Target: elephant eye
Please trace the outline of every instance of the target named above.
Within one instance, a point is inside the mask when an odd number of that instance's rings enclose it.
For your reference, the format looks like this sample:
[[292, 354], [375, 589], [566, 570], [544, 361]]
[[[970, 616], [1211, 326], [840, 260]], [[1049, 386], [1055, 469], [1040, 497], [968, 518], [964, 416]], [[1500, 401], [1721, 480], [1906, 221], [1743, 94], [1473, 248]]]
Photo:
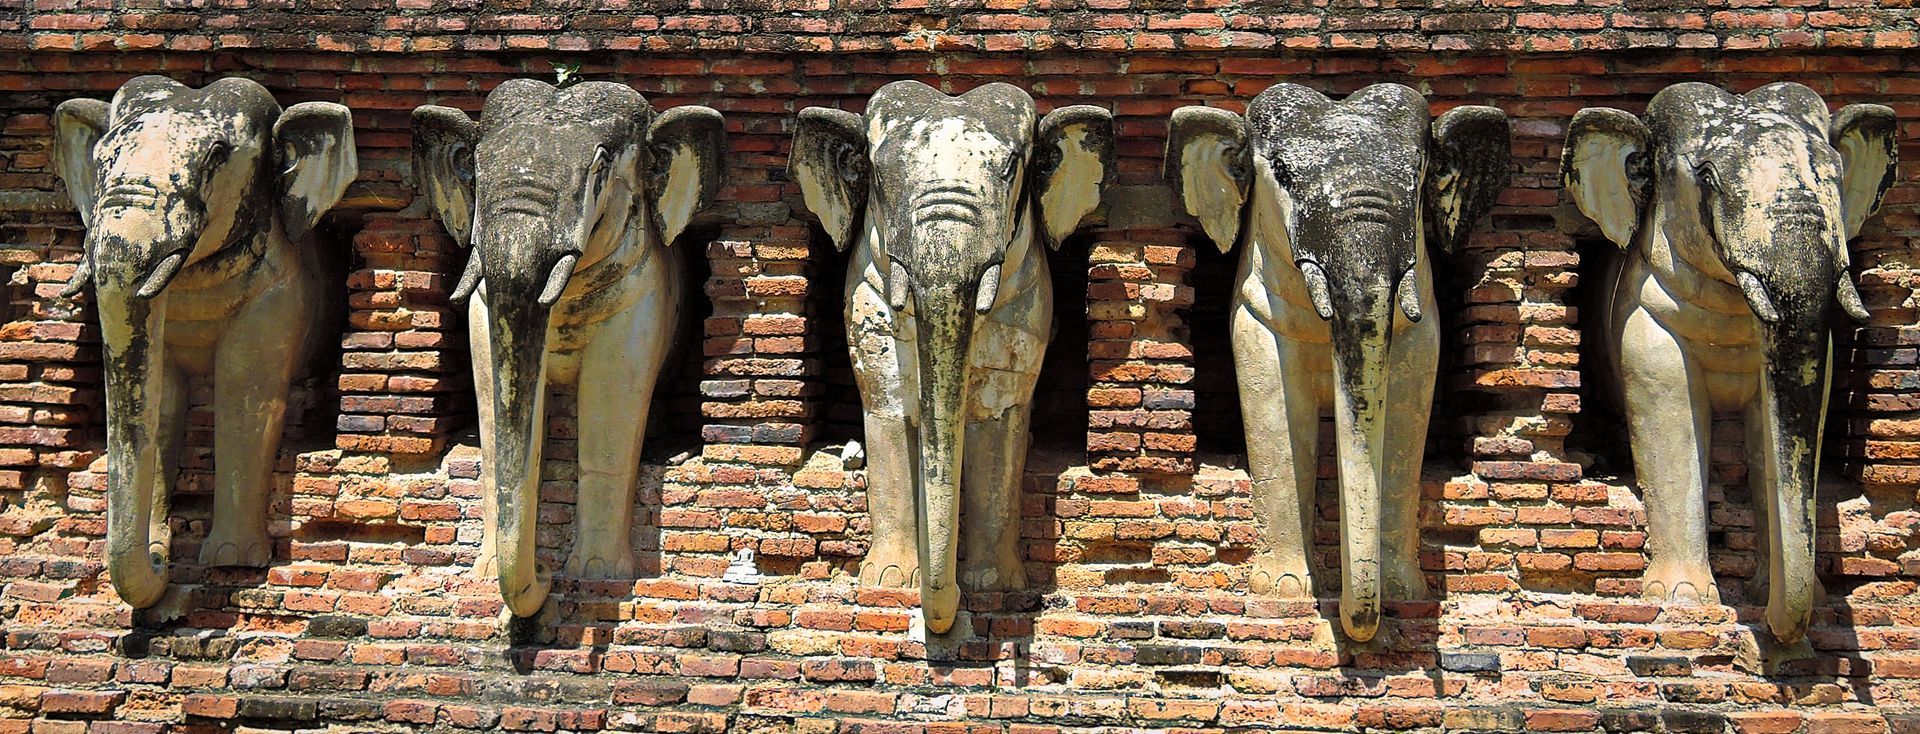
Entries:
[[1696, 179], [1701, 187], [1711, 190], [1718, 187], [1717, 175], [1710, 161], [1701, 161], [1695, 165], [1694, 172]]
[[1293, 176], [1290, 168], [1283, 159], [1276, 157], [1272, 159], [1271, 167], [1276, 183], [1283, 188], [1291, 186], [1293, 182]]
[[596, 149], [595, 156], [590, 168], [590, 173], [597, 174], [606, 168], [610, 157], [610, 153], [606, 147], [600, 147]]
[[227, 161], [231, 154], [231, 146], [226, 140], [215, 140], [206, 154], [206, 167], [217, 166]]
[[1015, 176], [1018, 172], [1020, 162], [1025, 157], [1025, 149], [1023, 145], [1015, 148], [1008, 157], [1000, 174], [1003, 180], [1012, 181]]

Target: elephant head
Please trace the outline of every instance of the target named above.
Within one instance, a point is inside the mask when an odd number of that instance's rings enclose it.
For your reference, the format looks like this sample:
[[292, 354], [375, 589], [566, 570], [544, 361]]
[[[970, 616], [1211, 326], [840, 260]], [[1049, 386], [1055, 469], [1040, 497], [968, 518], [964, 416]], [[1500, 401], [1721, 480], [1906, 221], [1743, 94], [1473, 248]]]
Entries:
[[1764, 531], [1769, 627], [1783, 641], [1799, 640], [1809, 623], [1814, 590], [1814, 495], [1831, 357], [1829, 327], [1836, 310], [1862, 322], [1868, 318], [1849, 273], [1847, 246], [1895, 178], [1896, 125], [1893, 111], [1881, 105], [1853, 104], [1832, 115], [1818, 94], [1799, 84], [1777, 82], [1738, 96], [1708, 84], [1686, 83], [1668, 87], [1653, 98], [1643, 119], [1613, 108], [1583, 109], [1571, 123], [1563, 156], [1563, 180], [1573, 201], [1618, 246], [1653, 259], [1671, 258], [1675, 268], [1698, 274], [1703, 288], [1737, 292], [1758, 321], [1765, 359], [1758, 395], [1767, 426], [1765, 445], [1747, 447], [1761, 456], [1761, 475], [1751, 478], [1769, 511]]
[[525, 79], [506, 81], [488, 95], [477, 123], [457, 109], [422, 106], [414, 111], [414, 175], [453, 238], [474, 248], [452, 297], [462, 303], [484, 285], [487, 323], [469, 325], [475, 333], [484, 332], [492, 347], [490, 416], [495, 438], [485, 461], [492, 478], [499, 582], [508, 606], [521, 617], [538, 611], [550, 582], [534, 558], [549, 328], [558, 303], [593, 309], [591, 300], [625, 272], [578, 277], [624, 248], [665, 246], [679, 236], [696, 212], [710, 202], [720, 182], [723, 123], [718, 113], [705, 107], [679, 107], [657, 116], [641, 94], [622, 84], [589, 81], [564, 88]]
[[197, 90], [161, 76], [141, 76], [124, 84], [109, 103], [80, 98], [59, 104], [55, 114], [55, 166], [88, 229], [83, 260], [61, 295], [72, 296], [93, 283], [104, 336], [108, 428], [109, 567], [117, 592], [136, 608], [153, 604], [165, 590], [165, 540], [164, 493], [152, 490], [166, 471], [152, 446], [177, 427], [161, 425], [159, 403], [163, 392], [164, 301], [168, 285], [184, 271], [204, 271], [210, 281], [255, 267], [273, 236], [299, 244], [358, 174], [349, 110], [335, 103], [307, 102], [282, 110], [268, 91], [253, 80], [228, 77]]
[[[989, 316], [1022, 296], [1007, 284], [1044, 288], [1044, 253], [1030, 247], [1037, 237], [1055, 248], [1098, 203], [1113, 144], [1109, 112], [1090, 106], [1062, 107], [1039, 119], [1032, 97], [1016, 87], [994, 82], [953, 98], [916, 81], [888, 83], [874, 95], [864, 116], [820, 107], [802, 111], [789, 168], [806, 201], [840, 250], [858, 244], [869, 251], [882, 276], [886, 301], [895, 313], [894, 328], [914, 331], [896, 335], [917, 378], [904, 386], [913, 423], [914, 484], [923, 611], [933, 632], [945, 632], [957, 608], [956, 553], [961, 480], [969, 408], [988, 377], [970, 364], [969, 353], [987, 329], [1031, 328], [1043, 345], [1049, 324], [1025, 326], [1026, 317], [1012, 314], [989, 328]], [[994, 397], [994, 401], [1024, 405], [1032, 397], [1030, 380], [1025, 394]], [[1013, 365], [1010, 370], [1038, 369], [1038, 349], [1031, 365]]]
[[1424, 318], [1415, 265], [1427, 241], [1450, 253], [1463, 240], [1506, 183], [1510, 146], [1507, 119], [1498, 108], [1460, 106], [1432, 120], [1424, 96], [1398, 84], [1373, 85], [1337, 102], [1303, 86], [1282, 83], [1266, 89], [1251, 102], [1245, 119], [1226, 111], [1202, 107], [1181, 108], [1172, 117], [1166, 156], [1167, 174], [1187, 209], [1224, 253], [1242, 239], [1242, 229], [1267, 252], [1266, 261], [1296, 267], [1314, 311], [1329, 326], [1333, 374], [1333, 408], [1342, 522], [1343, 626], [1357, 640], [1372, 638], [1380, 605], [1381, 485], [1385, 473], [1388, 369], [1396, 309], [1411, 323]]

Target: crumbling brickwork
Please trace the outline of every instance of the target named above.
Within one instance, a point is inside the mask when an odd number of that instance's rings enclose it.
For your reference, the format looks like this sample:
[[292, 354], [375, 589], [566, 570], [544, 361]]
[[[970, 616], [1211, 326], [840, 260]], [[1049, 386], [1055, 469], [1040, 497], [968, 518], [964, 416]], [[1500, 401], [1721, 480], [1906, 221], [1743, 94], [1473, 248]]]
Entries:
[[[1810, 2], [1786, 5], [1337, 3], [1312, 7], [1216, 2], [898, 2], [498, 4], [381, 1], [196, 5], [0, 3], [0, 257], [11, 270], [0, 362], [0, 732], [303, 730], [970, 732], [1349, 730], [1837, 732], [1920, 730], [1920, 499], [1920, 63], [1911, 9], [1895, 3]], [[1245, 594], [1254, 529], [1244, 455], [1203, 451], [1204, 421], [1233, 417], [1231, 361], [1194, 353], [1227, 316], [1194, 273], [1231, 268], [1166, 196], [1159, 226], [1114, 212], [1049, 257], [1084, 289], [1057, 289], [1058, 334], [1083, 335], [1049, 352], [1080, 411], [1061, 410], [1046, 381], [1023, 498], [1027, 591], [969, 595], [951, 639], [916, 632], [916, 591], [858, 587], [851, 577], [869, 539], [862, 473], [821, 437], [859, 398], [830, 374], [841, 315], [837, 255], [807, 219], [784, 170], [793, 116], [810, 104], [856, 109], [879, 85], [908, 77], [956, 91], [999, 80], [1029, 89], [1045, 108], [1092, 103], [1115, 111], [1119, 189], [1158, 188], [1168, 113], [1190, 103], [1234, 109], [1277, 80], [1342, 94], [1379, 80], [1411, 83], [1442, 108], [1495, 104], [1513, 118], [1513, 180], [1486, 227], [1439, 269], [1445, 353], [1419, 524], [1432, 599], [1392, 603], [1377, 641], [1360, 646], [1338, 636], [1334, 605], [1267, 600]], [[1742, 91], [1781, 79], [1807, 83], [1835, 105], [1878, 101], [1901, 114], [1904, 164], [1882, 211], [1853, 244], [1855, 274], [1874, 323], [1841, 330], [1818, 531], [1824, 598], [1806, 648], [1775, 650], [1741, 581], [1756, 567], [1737, 420], [1718, 425], [1710, 518], [1725, 606], [1671, 607], [1638, 599], [1645, 520], [1617, 421], [1581, 343], [1581, 285], [1602, 242], [1561, 199], [1558, 159], [1567, 122], [1583, 106], [1639, 110], [1664, 85], [1701, 79]], [[663, 382], [635, 513], [640, 579], [556, 582], [554, 603], [535, 621], [505, 622], [494, 582], [471, 573], [480, 538], [479, 463], [462, 312], [446, 300], [466, 256], [416, 200], [407, 172], [408, 112], [427, 102], [474, 110], [493, 85], [577, 60], [583, 77], [630, 83], [659, 107], [703, 103], [727, 115], [730, 167], [714, 208], [676, 247], [704, 262], [682, 368]], [[302, 395], [272, 492], [273, 567], [203, 569], [191, 561], [209, 515], [209, 415], [196, 410], [174, 512], [173, 597], [141, 614], [118, 602], [104, 573], [104, 460], [98, 333], [87, 299], [58, 299], [83, 235], [50, 166], [51, 109], [72, 96], [101, 97], [144, 72], [198, 84], [233, 74], [260, 80], [284, 103], [327, 99], [353, 108], [362, 174], [321, 230], [344, 263], [344, 333]], [[571, 396], [554, 399], [540, 509], [540, 549], [553, 568], [570, 545], [574, 507]], [[1321, 597], [1338, 597], [1329, 464], [1317, 535]], [[720, 581], [734, 550], [758, 552], [762, 583]]]

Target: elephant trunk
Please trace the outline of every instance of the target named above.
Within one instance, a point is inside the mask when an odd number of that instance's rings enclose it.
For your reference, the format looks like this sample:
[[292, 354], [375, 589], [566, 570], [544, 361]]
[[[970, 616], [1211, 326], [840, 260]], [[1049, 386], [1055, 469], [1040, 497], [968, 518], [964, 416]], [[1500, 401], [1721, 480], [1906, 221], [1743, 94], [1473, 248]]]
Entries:
[[161, 423], [166, 390], [164, 289], [185, 265], [205, 226], [205, 210], [198, 200], [163, 191], [142, 180], [109, 179], [94, 209], [96, 220], [85, 245], [87, 268], [74, 276], [82, 288], [89, 277], [95, 284], [105, 357], [108, 469], [108, 569], [119, 597], [138, 609], [156, 604], [167, 589], [165, 561], [171, 549], [166, 527], [167, 473], [160, 454], [161, 433], [176, 428]]
[[165, 527], [164, 491], [158, 446], [161, 418], [165, 369], [161, 348], [164, 343], [164, 300], [139, 297], [127, 292], [131, 284], [103, 280], [99, 303], [105, 357], [108, 473], [107, 480], [107, 566], [117, 594], [136, 609], [156, 604], [167, 588], [165, 561], [169, 551]]
[[[1762, 530], [1769, 538], [1765, 570], [1768, 590], [1767, 621], [1774, 636], [1789, 644], [1803, 638], [1810, 622], [1816, 586], [1814, 536], [1815, 492], [1828, 388], [1831, 347], [1827, 321], [1836, 304], [1831, 272], [1740, 274], [1741, 281], [1754, 280], [1777, 312], [1775, 320], [1762, 319], [1768, 367], [1759, 387], [1758, 409], [1747, 418], [1764, 422], [1761, 430], [1748, 432], [1762, 443], [1747, 450], [1758, 453], [1760, 475], [1749, 480], [1766, 511]], [[1798, 267], [1832, 271], [1833, 267], [1803, 264]]]
[[931, 633], [947, 633], [956, 618], [960, 595], [956, 574], [960, 497], [969, 384], [966, 363], [971, 334], [972, 299], [961, 300], [958, 293], [945, 293], [936, 298], [918, 298], [918, 349], [921, 410], [917, 426], [920, 452], [916, 499], [923, 616]]
[[1334, 416], [1340, 504], [1342, 578], [1341, 621], [1347, 635], [1358, 642], [1371, 641], [1378, 629], [1381, 601], [1381, 484], [1384, 478], [1386, 383], [1394, 297], [1386, 279], [1370, 287], [1350, 285], [1334, 290], [1337, 309], [1331, 321], [1334, 376]]
[[517, 297], [499, 298], [490, 313], [488, 327], [495, 360], [492, 371], [494, 436], [491, 455], [482, 457], [492, 480], [487, 485], [495, 495], [495, 541], [499, 586], [506, 604], [515, 616], [532, 617], [543, 606], [551, 585], [551, 574], [538, 566], [536, 536], [542, 451], [545, 434], [547, 307]]

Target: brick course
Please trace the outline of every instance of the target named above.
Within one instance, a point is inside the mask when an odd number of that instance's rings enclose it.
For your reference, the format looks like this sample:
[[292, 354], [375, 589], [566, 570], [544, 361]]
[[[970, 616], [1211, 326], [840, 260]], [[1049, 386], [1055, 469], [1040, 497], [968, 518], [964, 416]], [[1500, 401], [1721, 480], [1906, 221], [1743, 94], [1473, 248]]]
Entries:
[[[1334, 3], [1323, 7], [1103, 2], [612, 3], [479, 13], [478, 4], [404, 0], [192, 7], [44, 2], [0, 11], [0, 261], [13, 267], [0, 354], [0, 732], [210, 731], [228, 726], [359, 731], [930, 731], [1241, 730], [1245, 729], [1823, 732], [1920, 730], [1920, 558], [1911, 535], [1920, 480], [1920, 268], [1920, 71], [1910, 9], [1893, 3], [1808, 2], [1783, 5]], [[914, 632], [916, 592], [855, 587], [848, 578], [868, 543], [863, 476], [821, 443], [858, 399], [834, 374], [841, 261], [810, 227], [783, 172], [791, 118], [807, 104], [858, 108], [877, 86], [916, 77], [957, 92], [993, 80], [1030, 88], [1045, 108], [1087, 102], [1116, 110], [1120, 186], [1156, 186], [1167, 113], [1185, 103], [1232, 108], [1282, 78], [1341, 94], [1378, 80], [1414, 83], [1442, 107], [1494, 103], [1514, 117], [1514, 179], [1490, 222], [1440, 273], [1446, 349], [1420, 528], [1433, 599], [1393, 602], [1376, 643], [1340, 641], [1332, 605], [1245, 596], [1253, 518], [1242, 456], [1206, 450], [1207, 424], [1235, 418], [1230, 363], [1207, 353], [1225, 318], [1220, 256], [1192, 227], [1092, 229], [1052, 256], [1057, 275], [1084, 288], [1055, 289], [1062, 334], [1048, 373], [1073, 373], [1086, 430], [1035, 442], [1023, 499], [1029, 590], [967, 596], [958, 636], [930, 641]], [[1711, 517], [1726, 607], [1665, 607], [1637, 599], [1645, 521], [1615, 424], [1580, 345], [1580, 277], [1600, 250], [1558, 194], [1558, 155], [1566, 121], [1582, 106], [1639, 108], [1673, 81], [1710, 80], [1742, 90], [1782, 78], [1808, 83], [1834, 103], [1883, 102], [1900, 112], [1907, 165], [1853, 253], [1872, 325], [1840, 331], [1819, 551], [1827, 594], [1804, 649], [1774, 650], [1738, 581], [1756, 566], [1737, 421], [1717, 425]], [[535, 622], [503, 622], [493, 582], [469, 574], [480, 536], [478, 468], [462, 314], [445, 300], [466, 256], [415, 201], [405, 173], [408, 111], [429, 101], [473, 110], [493, 85], [577, 58], [586, 77], [632, 83], [659, 106], [705, 103], [727, 114], [731, 151], [717, 209], [678, 246], [705, 276], [682, 369], [663, 383], [636, 512], [637, 580], [556, 582], [554, 604]], [[166, 73], [196, 84], [233, 73], [261, 80], [285, 103], [324, 98], [354, 108], [363, 174], [323, 230], [344, 261], [341, 349], [304, 386], [274, 487], [272, 569], [201, 569], [191, 562], [209, 506], [208, 414], [196, 410], [174, 516], [174, 597], [138, 615], [117, 602], [103, 573], [104, 483], [97, 334], [87, 304], [54, 297], [77, 259], [81, 233], [49, 168], [50, 110], [69, 96], [103, 96], [136, 73]], [[556, 395], [540, 509], [540, 548], [557, 567], [573, 520], [571, 395]], [[734, 550], [755, 548], [768, 582], [746, 587], [718, 580]], [[1322, 587], [1337, 584], [1331, 491], [1317, 533]], [[1056, 394], [1035, 424], [1059, 423]]]

